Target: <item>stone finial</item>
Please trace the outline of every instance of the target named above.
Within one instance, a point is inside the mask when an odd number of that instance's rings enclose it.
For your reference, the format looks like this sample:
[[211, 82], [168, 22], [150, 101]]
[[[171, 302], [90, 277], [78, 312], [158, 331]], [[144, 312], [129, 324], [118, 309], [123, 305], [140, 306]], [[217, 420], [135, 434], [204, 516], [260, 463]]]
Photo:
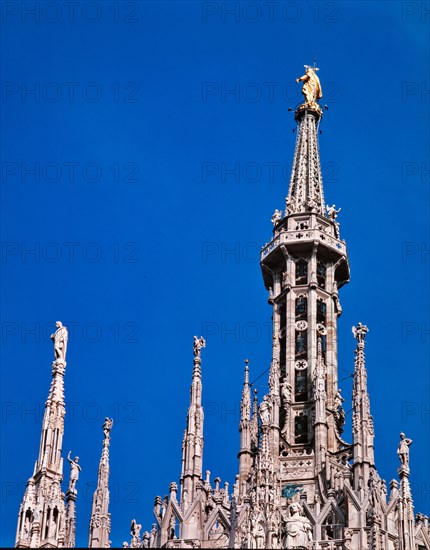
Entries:
[[199, 357], [200, 359], [201, 353], [201, 349], [206, 347], [206, 342], [202, 335], [199, 339], [197, 336], [194, 336], [193, 351], [195, 357]]

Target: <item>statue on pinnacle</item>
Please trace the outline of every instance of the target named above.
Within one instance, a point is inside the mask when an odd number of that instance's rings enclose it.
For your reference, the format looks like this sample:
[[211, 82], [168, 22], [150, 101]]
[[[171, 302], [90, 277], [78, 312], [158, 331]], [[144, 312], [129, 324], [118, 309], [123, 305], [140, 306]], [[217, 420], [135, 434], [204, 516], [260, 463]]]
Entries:
[[319, 106], [317, 102], [322, 96], [322, 90], [321, 86], [320, 81], [316, 73], [319, 69], [316, 67], [312, 67], [305, 65], [306, 73], [302, 76], [296, 79], [296, 82], [304, 82], [302, 90], [302, 95], [303, 93], [305, 99], [305, 103], [299, 107], [299, 109], [310, 108], [320, 113], [322, 113], [321, 107]]
[[402, 466], [408, 467], [409, 465], [409, 447], [412, 443], [412, 439], [406, 438], [404, 433], [402, 432], [401, 431], [400, 436], [401, 440], [400, 441], [398, 447], [397, 453], [399, 457]]
[[51, 339], [53, 340], [54, 344], [54, 351], [55, 361], [65, 363], [67, 349], [68, 335], [68, 331], [66, 327], [62, 325], [62, 321], [57, 321], [56, 324], [57, 329], [55, 333], [51, 335]]
[[83, 470], [79, 464], [79, 458], [77, 455], [74, 460], [71, 457], [71, 451], [69, 451], [67, 458], [70, 464], [70, 478], [68, 490], [73, 493], [76, 493], [76, 483], [78, 480], [80, 471]]
[[194, 336], [193, 351], [195, 357], [200, 357], [201, 355], [201, 349], [206, 347], [206, 342], [204, 338], [202, 337], [198, 338], [197, 336]]

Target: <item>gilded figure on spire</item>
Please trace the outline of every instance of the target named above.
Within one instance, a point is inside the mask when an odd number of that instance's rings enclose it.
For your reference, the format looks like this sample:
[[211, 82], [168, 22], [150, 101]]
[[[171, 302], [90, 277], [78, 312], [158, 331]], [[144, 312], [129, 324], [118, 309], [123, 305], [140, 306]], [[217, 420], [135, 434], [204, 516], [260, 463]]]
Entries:
[[296, 79], [296, 82], [304, 82], [302, 92], [305, 98], [305, 103], [298, 108], [310, 108], [315, 110], [321, 113], [321, 108], [317, 102], [322, 96], [322, 90], [321, 86], [320, 81], [316, 73], [319, 69], [315, 67], [312, 67], [305, 65], [306, 73], [302, 76]]

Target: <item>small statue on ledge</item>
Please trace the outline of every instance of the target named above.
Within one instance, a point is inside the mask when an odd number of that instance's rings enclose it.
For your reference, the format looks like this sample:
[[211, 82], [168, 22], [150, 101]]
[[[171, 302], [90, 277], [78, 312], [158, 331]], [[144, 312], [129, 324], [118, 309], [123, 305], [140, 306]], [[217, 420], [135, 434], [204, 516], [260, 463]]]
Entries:
[[340, 208], [336, 210], [336, 205], [328, 206], [327, 204], [326, 208], [327, 212], [327, 217], [332, 223], [333, 221], [335, 232], [335, 237], [339, 239], [340, 230], [340, 226], [338, 222], [336, 221], [337, 217], [337, 216], [341, 210], [341, 208]]
[[282, 217], [282, 211], [276, 209], [271, 219], [272, 223], [274, 227], [281, 221]]

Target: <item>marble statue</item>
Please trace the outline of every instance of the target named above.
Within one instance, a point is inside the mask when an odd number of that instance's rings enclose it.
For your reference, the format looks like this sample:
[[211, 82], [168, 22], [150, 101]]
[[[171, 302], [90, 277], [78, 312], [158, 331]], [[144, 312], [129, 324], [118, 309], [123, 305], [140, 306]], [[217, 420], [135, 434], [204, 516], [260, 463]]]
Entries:
[[310, 522], [306, 517], [302, 515], [302, 509], [299, 503], [293, 502], [289, 507], [290, 515], [286, 520], [286, 536], [284, 548], [288, 550], [299, 549], [310, 549], [312, 546], [313, 537], [312, 536], [312, 527]]
[[334, 221], [336, 220], [338, 214], [341, 210], [341, 208], [340, 208], [336, 210], [336, 205], [328, 206], [327, 204], [326, 208], [327, 212], [327, 216], [329, 220]]
[[152, 527], [150, 533], [150, 538], [149, 545], [150, 543], [150, 548], [154, 548], [155, 546], [156, 541], [157, 537], [157, 531], [156, 524], [152, 524]]
[[131, 542], [130, 547], [134, 548], [139, 547], [140, 543], [140, 533], [142, 526], [142, 525], [137, 523], [135, 519], [133, 519], [131, 523], [130, 531], [131, 537]]
[[70, 478], [68, 490], [71, 492], [75, 492], [76, 490], [76, 483], [79, 477], [79, 473], [81, 470], [81, 466], [77, 463], [79, 462], [79, 458], [77, 455], [74, 460], [72, 459], [71, 458], [71, 451], [69, 451], [67, 458], [70, 464]]
[[320, 81], [316, 73], [319, 69], [315, 67], [312, 67], [305, 65], [306, 73], [302, 76], [296, 79], [296, 82], [304, 82], [302, 89], [302, 94], [304, 95], [306, 104], [310, 106], [316, 106], [316, 101], [322, 98], [322, 90], [321, 86]]
[[61, 321], [57, 321], [56, 324], [57, 329], [55, 333], [51, 335], [51, 339], [53, 340], [54, 344], [54, 352], [55, 360], [65, 362], [67, 349], [68, 336], [68, 332], [67, 328], [62, 325]]
[[340, 207], [337, 211], [334, 204], [331, 206], [326, 206], [327, 214], [328, 219], [332, 222], [334, 226], [335, 236], [338, 240], [340, 236], [340, 225], [336, 220], [338, 214], [341, 210], [341, 208]]
[[25, 519], [24, 528], [24, 538], [27, 539], [29, 538], [30, 534], [30, 520], [28, 516], [26, 515]]
[[298, 208], [297, 205], [296, 197], [295, 196], [289, 197], [287, 196], [285, 200], [286, 200], [286, 215], [288, 215], [292, 214], [296, 212]]
[[354, 337], [359, 343], [364, 341], [364, 339], [368, 331], [368, 327], [359, 322], [357, 325], [357, 327], [353, 326], [352, 328], [352, 332], [354, 336]]
[[338, 389], [334, 397], [334, 410], [337, 411], [338, 411], [341, 406], [342, 408], [342, 403], [346, 400], [342, 397], [341, 393], [341, 389]]
[[273, 226], [275, 226], [281, 221], [282, 217], [282, 211], [276, 209], [271, 219]]
[[111, 438], [110, 437], [110, 432], [112, 428], [113, 424], [113, 419], [109, 419], [107, 416], [105, 419], [105, 421], [102, 427], [104, 433], [105, 439]]
[[406, 438], [404, 433], [402, 431], [400, 434], [401, 441], [400, 439], [397, 452], [402, 466], [409, 466], [409, 447], [412, 443], [412, 439]]
[[268, 425], [270, 422], [272, 406], [269, 400], [269, 399], [268, 395], [265, 395], [261, 404], [260, 405], [259, 410], [260, 418], [263, 426], [264, 425]]
[[281, 386], [281, 394], [285, 405], [290, 404], [292, 400], [292, 388], [291, 384], [288, 383], [286, 379], [285, 379]]
[[201, 349], [206, 347], [206, 342], [204, 338], [202, 337], [198, 338], [197, 336], [194, 336], [193, 352], [195, 357], [200, 357], [201, 353]]
[[51, 514], [48, 525], [48, 538], [55, 538], [56, 530], [56, 523], [54, 518]]

